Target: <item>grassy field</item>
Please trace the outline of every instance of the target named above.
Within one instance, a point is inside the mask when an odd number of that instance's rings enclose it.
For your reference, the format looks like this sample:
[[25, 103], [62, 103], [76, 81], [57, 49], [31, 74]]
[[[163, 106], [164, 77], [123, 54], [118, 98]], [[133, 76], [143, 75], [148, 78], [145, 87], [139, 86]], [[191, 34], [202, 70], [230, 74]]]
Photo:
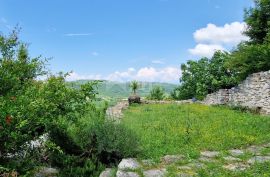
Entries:
[[139, 158], [144, 158], [159, 159], [161, 156], [169, 154], [183, 154], [189, 157], [194, 158], [198, 157], [200, 151], [207, 150], [217, 150], [221, 151], [236, 148], [243, 148], [249, 145], [260, 144], [266, 142], [270, 142], [270, 117], [256, 115], [233, 110], [225, 107], [213, 107], [197, 104], [176, 105], [170, 104], [168, 105], [140, 105], [132, 106], [124, 112], [122, 123], [134, 131], [140, 138], [140, 142], [141, 154], [139, 154]]

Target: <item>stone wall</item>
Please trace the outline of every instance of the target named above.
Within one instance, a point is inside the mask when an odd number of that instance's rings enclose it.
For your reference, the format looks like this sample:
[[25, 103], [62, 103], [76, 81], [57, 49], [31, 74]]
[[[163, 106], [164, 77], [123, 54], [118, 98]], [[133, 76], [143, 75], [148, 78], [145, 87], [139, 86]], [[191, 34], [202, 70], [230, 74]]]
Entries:
[[246, 78], [243, 82], [236, 87], [229, 89], [222, 89], [214, 93], [207, 95], [203, 102], [206, 104], [211, 105], [226, 104], [233, 105], [237, 105], [259, 110], [261, 114], [270, 114], [270, 71], [266, 71], [268, 72], [263, 72], [255, 73]]

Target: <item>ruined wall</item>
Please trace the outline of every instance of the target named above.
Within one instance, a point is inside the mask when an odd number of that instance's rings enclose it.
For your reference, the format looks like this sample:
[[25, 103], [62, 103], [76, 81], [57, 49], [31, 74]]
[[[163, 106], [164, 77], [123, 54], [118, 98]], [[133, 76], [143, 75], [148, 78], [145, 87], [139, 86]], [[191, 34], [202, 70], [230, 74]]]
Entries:
[[221, 89], [218, 91], [214, 93], [210, 94], [204, 99], [203, 103], [210, 105], [223, 104], [236, 105], [245, 106], [253, 109], [257, 109], [263, 114], [270, 114], [270, 71], [266, 71], [268, 72], [263, 72], [255, 73], [246, 78], [243, 82], [236, 87], [235, 87], [231, 89]]

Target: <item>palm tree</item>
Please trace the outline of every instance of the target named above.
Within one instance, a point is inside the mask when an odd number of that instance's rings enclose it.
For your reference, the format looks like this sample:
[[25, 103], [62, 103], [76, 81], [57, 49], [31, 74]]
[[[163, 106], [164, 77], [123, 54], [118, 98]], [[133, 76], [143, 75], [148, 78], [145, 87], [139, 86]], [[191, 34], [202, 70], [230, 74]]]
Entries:
[[138, 90], [139, 86], [139, 82], [135, 80], [130, 83], [130, 87], [132, 90], [134, 95], [136, 95], [136, 91]]

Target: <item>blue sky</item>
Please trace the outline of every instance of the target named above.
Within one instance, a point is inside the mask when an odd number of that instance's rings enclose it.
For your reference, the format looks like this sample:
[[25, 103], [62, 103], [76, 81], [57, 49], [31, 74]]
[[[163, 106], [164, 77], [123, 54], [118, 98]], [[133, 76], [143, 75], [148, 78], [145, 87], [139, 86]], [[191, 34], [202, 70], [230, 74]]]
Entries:
[[253, 5], [252, 0], [135, 0], [38, 0], [0, 0], [0, 31], [6, 35], [17, 23], [22, 29], [19, 38], [30, 44], [29, 48], [31, 56], [41, 55], [45, 57], [52, 57], [49, 68], [54, 72], [62, 71], [66, 72], [73, 71], [68, 80], [85, 79], [105, 79], [123, 81], [136, 79], [141, 80], [177, 83], [180, 76], [180, 64], [190, 59], [197, 59], [203, 56], [211, 56], [214, 50], [220, 49], [229, 50], [240, 41], [247, 38], [240, 34], [244, 27], [243, 18], [243, 9]]

